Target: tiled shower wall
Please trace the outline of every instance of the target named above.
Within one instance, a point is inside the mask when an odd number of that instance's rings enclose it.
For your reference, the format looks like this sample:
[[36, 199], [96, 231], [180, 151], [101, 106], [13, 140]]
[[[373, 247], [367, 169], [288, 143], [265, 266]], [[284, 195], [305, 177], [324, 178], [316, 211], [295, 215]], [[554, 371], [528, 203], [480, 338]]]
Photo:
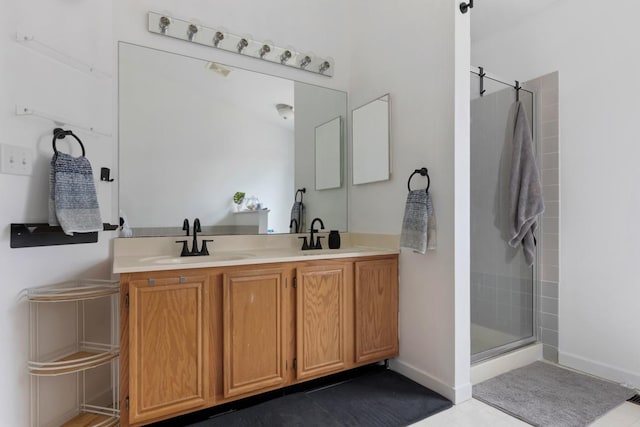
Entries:
[[546, 208], [542, 218], [542, 225], [538, 235], [540, 242], [538, 251], [538, 275], [540, 286], [539, 313], [539, 337], [543, 344], [543, 355], [546, 360], [557, 362], [559, 334], [558, 322], [559, 250], [559, 130], [559, 99], [558, 92], [559, 80], [558, 71], [530, 81], [524, 86], [536, 93], [537, 139], [540, 149], [540, 165], [544, 199]]

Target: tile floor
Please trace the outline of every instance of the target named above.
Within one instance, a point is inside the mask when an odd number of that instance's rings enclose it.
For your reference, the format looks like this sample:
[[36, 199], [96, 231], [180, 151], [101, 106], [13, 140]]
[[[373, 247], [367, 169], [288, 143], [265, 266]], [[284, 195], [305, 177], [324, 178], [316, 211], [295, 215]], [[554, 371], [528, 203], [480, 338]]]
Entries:
[[[411, 427], [485, 427], [530, 426], [525, 423], [475, 399], [467, 401], [412, 425]], [[594, 427], [640, 427], [640, 405], [626, 402], [603, 416], [591, 425]]]

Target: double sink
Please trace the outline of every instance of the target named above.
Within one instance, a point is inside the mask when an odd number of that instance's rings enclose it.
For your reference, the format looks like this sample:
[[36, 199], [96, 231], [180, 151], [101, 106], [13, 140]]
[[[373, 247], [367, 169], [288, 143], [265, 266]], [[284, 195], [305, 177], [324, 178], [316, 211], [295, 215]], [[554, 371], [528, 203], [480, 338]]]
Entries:
[[192, 256], [182, 257], [174, 255], [134, 256], [114, 256], [114, 273], [121, 273], [143, 271], [154, 271], [178, 269], [213, 267], [286, 262], [303, 261], [315, 259], [345, 258], [375, 255], [383, 255], [391, 253], [397, 253], [397, 250], [363, 247], [347, 247], [339, 249], [302, 250], [295, 248], [265, 248], [235, 251], [216, 251], [207, 256]]
[[302, 250], [279, 249], [257, 250], [253, 252], [242, 251], [216, 252], [207, 256], [189, 256], [185, 257], [169, 255], [163, 255], [138, 258], [141, 264], [154, 264], [167, 265], [222, 262], [228, 261], [247, 260], [262, 258], [303, 257], [315, 257], [329, 255], [338, 255], [351, 254], [356, 255], [369, 248], [354, 247], [354, 248]]

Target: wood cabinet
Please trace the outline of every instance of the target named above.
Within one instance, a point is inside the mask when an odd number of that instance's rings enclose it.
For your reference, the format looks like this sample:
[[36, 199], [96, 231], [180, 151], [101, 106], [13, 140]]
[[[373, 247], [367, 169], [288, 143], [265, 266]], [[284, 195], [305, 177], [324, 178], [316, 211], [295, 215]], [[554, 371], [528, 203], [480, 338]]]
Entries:
[[286, 276], [284, 269], [260, 269], [223, 274], [223, 361], [224, 397], [231, 397], [283, 384], [285, 380], [285, 348], [286, 336], [282, 326], [286, 324], [283, 299]]
[[351, 265], [344, 263], [323, 265], [305, 266], [297, 269], [297, 289], [296, 296], [297, 322], [297, 351], [296, 360], [297, 369], [296, 374], [298, 379], [306, 379], [327, 374], [341, 370], [346, 367], [347, 290], [350, 286], [349, 275]]
[[398, 300], [397, 255], [209, 268], [155, 272], [121, 274], [121, 293], [128, 308], [121, 308], [121, 378], [122, 426], [140, 426], [196, 410], [202, 409], [392, 357], [398, 355], [397, 322]]
[[381, 259], [383, 260], [360, 261], [355, 262], [355, 362], [371, 362], [396, 356], [399, 350], [398, 341], [398, 280], [397, 261], [393, 259]]
[[205, 390], [206, 368], [204, 359], [205, 335], [203, 331], [204, 303], [207, 281], [207, 275], [187, 277], [183, 276], [141, 280], [134, 280], [129, 283], [129, 408], [129, 423], [136, 423], [154, 419], [186, 410], [202, 407], [206, 402]]

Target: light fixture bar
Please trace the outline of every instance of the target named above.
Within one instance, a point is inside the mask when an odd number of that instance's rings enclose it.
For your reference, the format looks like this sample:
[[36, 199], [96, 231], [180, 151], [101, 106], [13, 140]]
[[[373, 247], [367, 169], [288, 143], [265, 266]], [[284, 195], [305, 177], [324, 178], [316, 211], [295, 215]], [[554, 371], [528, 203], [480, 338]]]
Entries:
[[154, 12], [148, 12], [148, 31], [154, 33], [174, 38], [255, 58], [259, 60], [267, 61], [327, 76], [333, 76], [334, 64], [332, 58], [322, 58], [280, 47], [259, 41], [229, 33], [221, 29], [210, 28], [191, 22]]

